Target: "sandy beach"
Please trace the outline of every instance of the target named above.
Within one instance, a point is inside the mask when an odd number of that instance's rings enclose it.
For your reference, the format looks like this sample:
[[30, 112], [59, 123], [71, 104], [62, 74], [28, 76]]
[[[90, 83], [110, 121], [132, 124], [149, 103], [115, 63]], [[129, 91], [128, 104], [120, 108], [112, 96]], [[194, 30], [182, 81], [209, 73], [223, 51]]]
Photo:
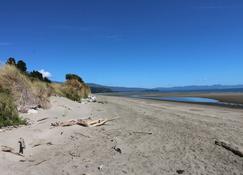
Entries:
[[[31, 125], [14, 128], [10, 130], [0, 129], [0, 146], [8, 146], [14, 148], [18, 153], [18, 138], [23, 137], [26, 144], [23, 157], [6, 152], [0, 152], [0, 175], [7, 175], [107, 175], [121, 175], [125, 174], [134, 175], [174, 175], [178, 174], [195, 175], [243, 175], [243, 158], [224, 148], [215, 144], [215, 140], [223, 140], [228, 142], [241, 148], [243, 147], [243, 110], [194, 104], [176, 103], [147, 100], [134, 99], [122, 97], [98, 96], [98, 102], [85, 104], [77, 103], [61, 97], [51, 97], [51, 108], [47, 110], [40, 109], [37, 114], [21, 114], [30, 121]], [[67, 127], [51, 127], [51, 123], [61, 121], [66, 121], [72, 119], [83, 119], [88, 117], [95, 118], [102, 118], [115, 119], [99, 127], [84, 127], [76, 125]]]

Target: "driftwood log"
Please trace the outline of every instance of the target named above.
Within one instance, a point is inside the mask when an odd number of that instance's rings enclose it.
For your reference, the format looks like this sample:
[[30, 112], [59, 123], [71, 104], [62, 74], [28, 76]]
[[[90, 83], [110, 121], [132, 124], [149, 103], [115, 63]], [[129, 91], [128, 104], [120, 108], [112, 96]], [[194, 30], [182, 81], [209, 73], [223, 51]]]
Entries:
[[47, 120], [49, 118], [46, 117], [38, 120], [37, 121], [37, 122], [44, 121], [42, 120]]
[[13, 148], [6, 146], [1, 146], [1, 151], [11, 153], [15, 155], [25, 157], [23, 155], [16, 152], [15, 152]]
[[241, 156], [239, 157], [243, 157], [243, 148], [235, 145], [233, 145], [225, 141], [219, 140], [215, 140], [215, 144], [224, 148], [230, 151], [236, 155]]
[[13, 152], [15, 150], [13, 148], [6, 146], [1, 146], [1, 150], [4, 152]]
[[51, 126], [55, 126], [53, 127], [60, 126], [64, 127], [69, 126], [78, 125], [86, 127], [92, 127], [104, 125], [107, 122], [113, 120], [112, 118], [111, 120], [105, 119], [93, 119], [89, 118], [87, 119], [83, 119], [71, 120], [64, 122], [59, 122], [51, 123]]
[[95, 120], [89, 119], [79, 119], [78, 121], [77, 119], [77, 124], [82, 126], [89, 127], [100, 126], [105, 124], [108, 120], [106, 119], [99, 119]]

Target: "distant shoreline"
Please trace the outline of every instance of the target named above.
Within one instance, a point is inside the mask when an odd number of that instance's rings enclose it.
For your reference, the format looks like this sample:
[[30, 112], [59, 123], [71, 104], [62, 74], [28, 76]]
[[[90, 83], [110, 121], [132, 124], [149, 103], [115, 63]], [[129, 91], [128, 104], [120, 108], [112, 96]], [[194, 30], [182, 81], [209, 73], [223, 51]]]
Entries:
[[[133, 98], [153, 100], [159, 101], [163, 101], [175, 103], [179, 103], [196, 104], [204, 105], [217, 106], [232, 108], [236, 108], [243, 109], [243, 93], [235, 92], [226, 93], [220, 92], [205, 93], [199, 92], [180, 92], [182, 93], [174, 92], [169, 92], [149, 93], [143, 93], [139, 92], [135, 93], [115, 93], [103, 94], [101, 95], [114, 96], [121, 96]], [[164, 97], [196, 97], [213, 99], [217, 100], [222, 103], [216, 103], [196, 102], [187, 102], [183, 101], [163, 100], [157, 98], [159, 97], [163, 98]]]

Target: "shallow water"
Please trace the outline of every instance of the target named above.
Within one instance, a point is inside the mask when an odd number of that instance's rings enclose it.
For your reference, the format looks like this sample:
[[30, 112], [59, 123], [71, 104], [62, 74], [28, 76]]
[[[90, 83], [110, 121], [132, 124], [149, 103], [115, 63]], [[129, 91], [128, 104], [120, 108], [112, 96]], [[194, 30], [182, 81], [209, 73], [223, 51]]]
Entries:
[[221, 103], [217, 100], [208, 98], [192, 97], [159, 97], [157, 98], [156, 96], [156, 99], [170, 101], [184, 102], [188, 102], [201, 103], [215, 103], [219, 104]]
[[190, 103], [194, 103], [212, 105], [223, 106], [225, 107], [238, 108], [242, 109], [243, 108], [243, 104], [239, 103], [230, 102], [226, 102], [210, 98], [206, 98], [193, 96], [160, 96], [163, 95], [169, 95], [167, 94], [163, 93], [158, 93], [158, 95], [155, 95], [156, 93], [141, 92], [121, 92], [117, 93], [109, 93], [104, 95], [113, 96], [121, 96], [134, 98], [143, 99], [147, 99], [164, 101], [183, 102]]

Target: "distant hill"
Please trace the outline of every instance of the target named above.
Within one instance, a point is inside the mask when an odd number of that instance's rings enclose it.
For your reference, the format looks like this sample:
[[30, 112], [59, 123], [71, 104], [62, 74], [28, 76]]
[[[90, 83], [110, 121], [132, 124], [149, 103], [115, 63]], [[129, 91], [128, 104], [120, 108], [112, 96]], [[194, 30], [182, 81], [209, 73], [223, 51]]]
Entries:
[[110, 88], [100, 85], [91, 83], [87, 85], [90, 87], [92, 93], [106, 93], [113, 92]]
[[148, 91], [152, 90], [153, 91], [158, 91], [156, 90], [148, 89], [144, 88], [140, 88], [128, 87], [123, 87], [109, 86], [105, 86], [97, 84], [92, 83], [88, 83], [88, 85], [91, 89], [92, 92], [92, 89], [99, 89], [103, 90], [105, 89], [109, 90], [106, 92], [137, 92], [144, 91]]
[[233, 92], [238, 91], [243, 92], [243, 85], [213, 85], [209, 86], [191, 86], [175, 87], [168, 87], [170, 88], [159, 87], [154, 89], [161, 91], [162, 92], [166, 92], [171, 91], [169, 92], [180, 91], [235, 91]]
[[213, 92], [243, 92], [243, 85], [219, 85], [201, 86], [191, 86], [173, 87], [160, 87], [151, 89], [147, 88], [126, 87], [107, 86], [101, 85], [99, 85], [101, 84], [88, 83], [88, 84], [91, 89], [91, 92], [93, 88], [93, 93], [97, 93], [114, 92], [180, 92], [197, 91], [201, 91], [206, 92], [204, 91]]

